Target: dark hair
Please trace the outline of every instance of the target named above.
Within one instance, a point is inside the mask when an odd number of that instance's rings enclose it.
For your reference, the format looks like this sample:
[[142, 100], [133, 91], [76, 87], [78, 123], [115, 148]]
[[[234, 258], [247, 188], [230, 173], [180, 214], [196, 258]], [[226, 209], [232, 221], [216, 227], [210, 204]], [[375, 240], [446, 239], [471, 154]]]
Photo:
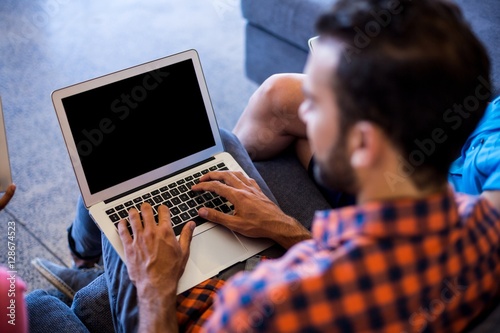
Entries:
[[403, 159], [414, 167], [411, 176], [417, 187], [422, 188], [429, 184], [446, 181], [449, 166], [458, 156], [461, 148], [480, 120], [491, 96], [490, 87], [490, 64], [486, 50], [473, 33], [458, 7], [447, 0], [341, 0], [336, 2], [331, 11], [325, 13], [318, 19], [316, 26], [321, 39], [332, 38], [342, 43], [344, 53], [332, 78], [332, 84], [341, 112], [341, 128], [346, 129], [359, 120], [368, 120], [380, 126], [394, 145], [401, 152]]

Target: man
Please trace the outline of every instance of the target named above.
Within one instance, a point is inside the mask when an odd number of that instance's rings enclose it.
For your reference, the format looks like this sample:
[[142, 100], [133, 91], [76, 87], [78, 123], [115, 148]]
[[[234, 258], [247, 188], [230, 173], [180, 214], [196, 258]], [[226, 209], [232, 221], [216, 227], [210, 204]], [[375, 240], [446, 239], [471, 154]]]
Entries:
[[[489, 84], [489, 62], [484, 49], [468, 28], [458, 10], [448, 1], [405, 1], [341, 0], [317, 22], [321, 43], [308, 61], [303, 89], [305, 97], [298, 114], [306, 126], [309, 143], [315, 157], [314, 175], [325, 186], [355, 194], [357, 205], [337, 210], [318, 212], [314, 222], [312, 236], [265, 197], [253, 181], [237, 173], [215, 172], [207, 174], [192, 190], [217, 192], [235, 204], [236, 212], [232, 217], [206, 208], [199, 209], [200, 215], [249, 236], [271, 238], [290, 250], [282, 258], [263, 262], [251, 273], [242, 273], [229, 280], [218, 292], [214, 307], [201, 322], [207, 332], [385, 331], [462, 330], [486, 308], [497, 292], [496, 281], [500, 276], [499, 253], [500, 217], [485, 198], [454, 194], [447, 181], [448, 169], [483, 114], [487, 102], [478, 77]], [[141, 217], [134, 208], [130, 210], [133, 239], [122, 220], [119, 230], [125, 248], [127, 271], [107, 241], [103, 240], [103, 253], [115, 327], [118, 331], [173, 332], [179, 330], [178, 322], [189, 309], [177, 307], [175, 291], [188, 256], [193, 224], [188, 222], [177, 242], [170, 226], [168, 209], [162, 206], [158, 226], [154, 222], [150, 206], [144, 204]], [[355, 38], [361, 28], [371, 37], [369, 47], [356, 50]], [[391, 22], [382, 27], [375, 18], [382, 15]], [[453, 104], [466, 105], [471, 111], [453, 110]], [[191, 302], [202, 304], [207, 295]]]
[[[394, 3], [385, 1], [340, 1], [332, 12], [320, 18], [318, 26], [322, 41], [309, 60], [303, 90], [306, 97], [298, 113], [306, 125], [308, 138], [316, 160], [315, 175], [325, 185], [356, 194], [357, 205], [336, 211], [318, 213], [313, 228], [313, 239], [301, 242], [291, 248], [283, 258], [263, 263], [252, 274], [241, 274], [230, 280], [219, 293], [214, 313], [204, 327], [209, 331], [376, 331], [420, 331], [426, 328], [459, 331], [481, 312], [497, 291], [495, 283], [500, 274], [498, 241], [500, 236], [499, 215], [484, 198], [454, 195], [447, 182], [448, 169], [483, 114], [487, 101], [478, 79], [488, 82], [489, 63], [484, 49], [470, 31], [454, 6], [444, 1], [427, 1]], [[146, 205], [142, 218], [133, 210], [129, 213], [135, 235], [133, 240], [122, 222], [120, 232], [125, 248], [129, 274], [136, 286], [139, 300], [139, 328], [168, 331], [177, 329], [176, 321], [164, 319], [175, 317], [175, 287], [188, 256], [192, 227], [188, 225], [177, 242], [170, 228], [167, 209], [163, 209], [160, 223], [156, 226]], [[282, 221], [278, 218], [269, 220], [268, 209], [260, 209], [255, 199], [240, 201], [238, 194], [252, 195], [256, 192], [243, 176], [227, 173], [211, 173], [193, 189], [217, 192], [235, 203], [236, 216], [226, 216], [209, 209], [199, 210], [202, 216], [248, 235], [278, 237], [271, 228]], [[370, 46], [358, 52], [351, 50], [357, 27], [370, 28], [374, 13], [384, 13], [392, 21], [371, 39]], [[180, 255], [179, 261], [155, 263], [148, 258], [154, 258], [159, 249]], [[471, 111], [448, 111], [456, 104], [465, 104]], [[432, 153], [422, 154], [422, 144], [430, 150], [431, 141], [433, 145]], [[250, 222], [253, 228], [246, 228], [244, 222]]]

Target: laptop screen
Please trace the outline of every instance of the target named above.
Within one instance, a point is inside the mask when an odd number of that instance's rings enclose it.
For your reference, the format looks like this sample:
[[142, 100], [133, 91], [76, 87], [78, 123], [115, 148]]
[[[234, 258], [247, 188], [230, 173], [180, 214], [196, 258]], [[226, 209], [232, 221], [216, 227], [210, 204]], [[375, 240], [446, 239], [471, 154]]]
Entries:
[[90, 192], [95, 193], [141, 175], [215, 145], [214, 139], [192, 60], [188, 59], [177, 63], [83, 92], [62, 99], [71, 132], [74, 138], [83, 171], [87, 180]]

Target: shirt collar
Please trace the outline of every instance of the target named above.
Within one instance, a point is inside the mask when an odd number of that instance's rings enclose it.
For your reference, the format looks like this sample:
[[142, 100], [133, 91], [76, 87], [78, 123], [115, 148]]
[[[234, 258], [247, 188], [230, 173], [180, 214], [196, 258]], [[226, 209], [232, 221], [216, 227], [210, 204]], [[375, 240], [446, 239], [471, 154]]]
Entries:
[[329, 248], [335, 248], [350, 239], [360, 236], [366, 236], [381, 239], [385, 238], [418, 237], [447, 230], [459, 223], [458, 212], [453, 191], [450, 187], [448, 190], [422, 199], [415, 199], [405, 198], [387, 201], [371, 202], [358, 206], [351, 206], [339, 209], [316, 212], [313, 224], [313, 237], [318, 243], [320, 247]]

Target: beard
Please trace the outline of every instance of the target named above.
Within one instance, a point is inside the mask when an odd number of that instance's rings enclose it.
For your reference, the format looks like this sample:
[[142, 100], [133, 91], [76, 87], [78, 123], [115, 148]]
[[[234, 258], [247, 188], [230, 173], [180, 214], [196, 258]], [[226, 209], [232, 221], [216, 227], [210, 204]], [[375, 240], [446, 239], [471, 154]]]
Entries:
[[339, 191], [351, 194], [356, 194], [357, 190], [357, 179], [354, 170], [351, 166], [349, 157], [347, 153], [346, 144], [343, 139], [339, 141], [333, 148], [326, 161], [320, 161], [316, 159], [315, 160], [313, 172], [315, 180], [323, 186], [332, 190]]

